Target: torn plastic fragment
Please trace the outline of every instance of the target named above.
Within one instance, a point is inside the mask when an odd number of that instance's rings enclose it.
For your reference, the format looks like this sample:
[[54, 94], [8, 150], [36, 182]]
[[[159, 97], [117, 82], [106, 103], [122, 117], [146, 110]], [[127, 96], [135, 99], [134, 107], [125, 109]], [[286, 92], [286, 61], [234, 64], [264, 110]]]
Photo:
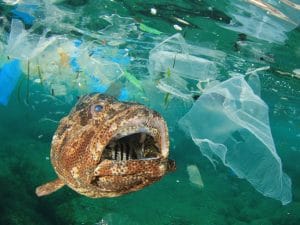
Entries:
[[201, 189], [205, 186], [204, 185], [201, 175], [197, 166], [195, 165], [188, 165], [187, 168], [187, 170], [189, 177], [190, 182], [198, 188]]

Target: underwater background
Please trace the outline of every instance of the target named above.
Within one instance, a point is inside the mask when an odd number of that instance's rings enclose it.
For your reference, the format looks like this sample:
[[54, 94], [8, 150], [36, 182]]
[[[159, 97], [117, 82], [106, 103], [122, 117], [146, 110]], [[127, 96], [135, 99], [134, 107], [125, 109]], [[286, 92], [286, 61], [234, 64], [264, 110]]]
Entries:
[[[102, 224], [156, 224], [185, 225], [189, 224], [214, 225], [300, 225], [300, 1], [292, 0], [239, 1], [195, 0], [174, 1], [102, 0], [69, 0], [63, 1], [21, 0], [17, 1], [0, 1], [0, 159], [0, 224]], [[66, 187], [48, 196], [38, 198], [35, 194], [36, 187], [56, 177], [49, 158], [52, 137], [61, 118], [67, 115], [79, 96], [90, 92], [99, 92], [112, 95], [121, 100], [142, 103], [160, 112], [168, 123], [170, 140], [170, 158], [176, 160], [177, 170], [173, 173], [167, 174], [162, 180], [140, 191], [115, 198], [91, 199], [80, 195]], [[255, 148], [268, 139], [269, 146], [264, 144], [261, 151], [267, 152], [263, 162], [271, 162], [269, 167], [260, 167], [260, 158], [253, 157], [250, 162], [255, 177], [242, 176], [244, 162], [236, 159], [232, 164], [215, 156], [203, 154], [203, 141], [209, 133], [212, 141], [218, 134], [211, 127], [224, 127], [222, 139], [230, 151], [235, 146], [229, 143], [226, 133], [230, 132], [245, 136], [235, 138], [244, 143], [244, 149]], [[210, 105], [211, 101], [208, 97], [214, 97], [219, 90], [224, 90], [225, 100], [232, 91], [235, 105], [242, 105], [245, 98], [253, 96], [247, 103], [250, 115], [257, 118], [266, 133], [256, 131], [249, 117], [238, 117], [235, 124], [224, 122], [236, 108], [229, 104], [229, 110], [219, 105]], [[267, 188], [263, 190], [253, 184], [255, 179], [264, 182]], [[218, 111], [212, 121], [196, 115], [207, 115]], [[291, 182], [284, 186], [281, 182], [283, 171]], [[275, 197], [263, 191], [274, 187], [274, 192], [280, 192]], [[253, 135], [254, 141], [247, 142], [246, 135]], [[231, 90], [225, 84], [237, 80], [233, 85]], [[241, 94], [234, 89], [241, 83]], [[201, 124], [208, 124], [206, 129], [200, 129]], [[204, 111], [206, 104], [211, 111]], [[274, 184], [278, 181], [282, 186], [278, 187]], [[227, 132], [226, 124], [231, 127]], [[259, 111], [252, 112], [253, 107]], [[261, 170], [267, 173], [261, 175]]]

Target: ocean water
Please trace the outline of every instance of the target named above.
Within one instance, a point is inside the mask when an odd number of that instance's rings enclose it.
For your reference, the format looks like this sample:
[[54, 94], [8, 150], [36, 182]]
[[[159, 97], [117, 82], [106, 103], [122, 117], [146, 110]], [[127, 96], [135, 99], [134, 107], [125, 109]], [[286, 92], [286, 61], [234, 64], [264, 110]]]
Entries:
[[[34, 224], [115, 225], [155, 224], [174, 225], [300, 225], [300, 27], [299, 1], [219, 1], [215, 0], [199, 1], [194, 0], [176, 1], [77, 0], [59, 1], [23, 0], [17, 1], [0, 1], [0, 71], [14, 59], [19, 60], [22, 72], [7, 99], [9, 103], [0, 105], [0, 225]], [[36, 187], [56, 177], [49, 158], [52, 137], [62, 116], [66, 116], [80, 95], [96, 91], [108, 93], [127, 101], [139, 102], [159, 111], [168, 123], [170, 136], [170, 157], [176, 161], [177, 170], [167, 175], [160, 181], [140, 191], [114, 198], [89, 199], [66, 187], [48, 196], [39, 198], [35, 194]], [[178, 78], [179, 84], [166, 79], [164, 88], [158, 85], [155, 68], [151, 70], [151, 57], [158, 45], [179, 32], [172, 46], [177, 55], [182, 52], [211, 61], [213, 66], [202, 69], [204, 75], [209, 74], [209, 78], [203, 78], [201, 85], [207, 86], [238, 76], [253, 75], [254, 83], [251, 87], [260, 93], [260, 97], [268, 106], [269, 123], [277, 153], [282, 163], [282, 169], [291, 179], [292, 202], [283, 205], [278, 200], [262, 195], [245, 179], [239, 179], [235, 172], [220, 161], [214, 165], [203, 155], [186, 130], [177, 123], [191, 108], [203, 93], [197, 86], [198, 80], [188, 78], [194, 71], [182, 67], [184, 80]], [[188, 169], [192, 165], [199, 170], [203, 184], [194, 184]], [[163, 58], [153, 58], [161, 63], [161, 68], [169, 62]], [[9, 80], [0, 92], [4, 97], [4, 89], [13, 83]], [[271, 6], [276, 8], [284, 14], [272, 11]], [[252, 2], [264, 2], [263, 7]], [[0, 77], [0, 82], [4, 82], [4, 72]], [[171, 90], [172, 84], [179, 93]], [[91, 63], [90, 56], [97, 65]]]

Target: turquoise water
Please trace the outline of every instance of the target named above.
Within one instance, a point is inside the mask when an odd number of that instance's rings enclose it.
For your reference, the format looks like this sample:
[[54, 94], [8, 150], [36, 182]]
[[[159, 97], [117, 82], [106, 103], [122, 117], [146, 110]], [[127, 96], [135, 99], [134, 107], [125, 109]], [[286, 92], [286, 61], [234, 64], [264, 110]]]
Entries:
[[[299, 75], [300, 63], [300, 12], [296, 8], [278, 6], [293, 22], [277, 17], [254, 5], [230, 1], [100, 1], [58, 1], [54, 3], [33, 0], [19, 2], [19, 7], [0, 2], [0, 68], [15, 58], [20, 59], [22, 72], [7, 105], [0, 105], [0, 159], [0, 224], [150, 224], [253, 225], [300, 225], [300, 80]], [[35, 187], [56, 177], [49, 159], [52, 137], [61, 118], [67, 114], [76, 101], [77, 96], [95, 91], [106, 91], [117, 97], [122, 93], [123, 100], [140, 102], [160, 112], [168, 123], [171, 143], [170, 156], [177, 164], [176, 172], [168, 174], [160, 181], [140, 191], [115, 198], [90, 199], [80, 195], [66, 187], [46, 197], [38, 198], [35, 194]], [[213, 80], [221, 82], [239, 74], [243, 75], [257, 69], [256, 74], [260, 81], [254, 84], [261, 86], [261, 97], [269, 107], [270, 127], [277, 152], [282, 162], [283, 170], [292, 180], [292, 202], [283, 206], [280, 201], [261, 195], [246, 179], [239, 179], [235, 173], [220, 161], [215, 166], [201, 153], [189, 134], [178, 125], [178, 121], [190, 110], [197, 96], [203, 94], [197, 87], [197, 81], [188, 78], [186, 87], [175, 87], [190, 98], [184, 98], [158, 87], [154, 72], [150, 72], [151, 50], [176, 33], [180, 33], [186, 42], [183, 46], [194, 56], [202, 57], [213, 62], [213, 67], [203, 73], [212, 76]], [[15, 39], [9, 43], [13, 18], [23, 20], [25, 38]], [[248, 25], [256, 30], [248, 31], [232, 22], [238, 12], [250, 21], [257, 16], [256, 23]], [[200, 172], [204, 185], [200, 187], [192, 183], [187, 169], [189, 165], [195, 165]], [[11, 11], [15, 9], [24, 12], [24, 5], [28, 6], [25, 17]], [[261, 28], [258, 13], [265, 13], [261, 22], [272, 25]], [[47, 47], [37, 44], [41, 37], [45, 38]], [[99, 68], [90, 64], [91, 55], [98, 63]], [[245, 11], [244, 4], [248, 8], [256, 11]], [[33, 22], [28, 21], [28, 15], [34, 18]], [[32, 51], [39, 46], [41, 51]], [[277, 6], [273, 1], [265, 1]], [[206, 78], [202, 85], [207, 84]]]

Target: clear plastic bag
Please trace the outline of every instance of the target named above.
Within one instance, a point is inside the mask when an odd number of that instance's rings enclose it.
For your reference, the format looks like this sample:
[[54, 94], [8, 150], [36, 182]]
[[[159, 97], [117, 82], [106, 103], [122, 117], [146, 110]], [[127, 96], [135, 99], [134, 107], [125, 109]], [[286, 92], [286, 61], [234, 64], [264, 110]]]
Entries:
[[202, 153], [213, 163], [218, 159], [222, 161], [225, 166], [230, 167], [233, 172], [240, 178], [244, 178], [250, 182], [256, 190], [269, 197], [279, 200], [284, 204], [290, 203], [292, 198], [291, 189], [291, 180], [282, 170], [281, 158], [277, 155], [269, 124], [268, 111], [268, 107], [259, 96], [256, 95], [241, 75], [230, 79], [210, 88], [205, 90], [204, 94], [197, 100], [192, 108], [179, 122], [182, 128], [190, 134], [193, 140], [199, 147]]

